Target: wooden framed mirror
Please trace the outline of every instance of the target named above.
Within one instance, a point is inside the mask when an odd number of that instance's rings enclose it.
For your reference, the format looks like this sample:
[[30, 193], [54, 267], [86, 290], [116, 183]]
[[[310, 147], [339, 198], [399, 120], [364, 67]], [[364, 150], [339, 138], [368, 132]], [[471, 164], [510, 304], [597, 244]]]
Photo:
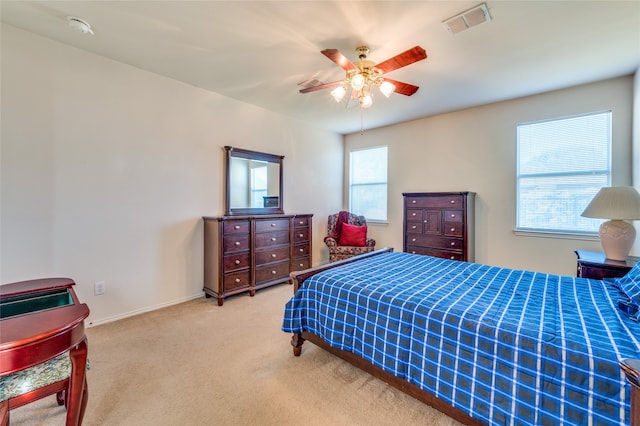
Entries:
[[225, 146], [225, 171], [226, 175], [225, 192], [225, 215], [279, 214], [283, 214], [283, 162], [284, 156], [275, 155], [242, 149], [229, 146]]

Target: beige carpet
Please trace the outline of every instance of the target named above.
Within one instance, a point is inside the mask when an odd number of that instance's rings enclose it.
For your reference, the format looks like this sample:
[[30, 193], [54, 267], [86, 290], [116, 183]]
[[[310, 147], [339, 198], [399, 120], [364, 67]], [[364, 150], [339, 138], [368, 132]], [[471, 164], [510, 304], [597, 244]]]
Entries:
[[[201, 299], [88, 329], [91, 369], [88, 373], [89, 399], [84, 425], [269, 425], [458, 425], [455, 421], [306, 341], [301, 357], [293, 357], [289, 334], [280, 330], [284, 305], [291, 295], [292, 286], [285, 284], [258, 291], [255, 297], [238, 296], [227, 299], [223, 307], [218, 307], [214, 299]], [[11, 425], [63, 425], [65, 413], [53, 396], [11, 411]]]

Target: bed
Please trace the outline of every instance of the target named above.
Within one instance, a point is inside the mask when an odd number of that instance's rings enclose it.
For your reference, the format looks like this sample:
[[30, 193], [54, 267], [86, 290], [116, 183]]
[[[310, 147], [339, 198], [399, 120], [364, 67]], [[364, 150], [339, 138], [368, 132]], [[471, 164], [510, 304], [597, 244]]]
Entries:
[[640, 313], [634, 307], [640, 300], [640, 266], [636, 272], [639, 280], [594, 280], [532, 272], [438, 258], [383, 249], [340, 262], [293, 273], [294, 295], [285, 306], [282, 330], [292, 333], [293, 354], [299, 357], [304, 340], [311, 341], [465, 424], [547, 424], [640, 425]]

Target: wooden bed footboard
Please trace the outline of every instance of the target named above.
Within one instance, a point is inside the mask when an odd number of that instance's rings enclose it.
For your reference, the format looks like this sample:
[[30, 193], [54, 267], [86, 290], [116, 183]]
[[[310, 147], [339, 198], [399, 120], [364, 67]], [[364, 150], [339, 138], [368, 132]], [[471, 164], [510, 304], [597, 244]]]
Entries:
[[[305, 332], [301, 333], [294, 333], [291, 340], [294, 356], [301, 356], [303, 342], [307, 340], [346, 361], [414, 398], [436, 409], [446, 415], [466, 425], [484, 425], [484, 423], [447, 403], [415, 385], [393, 375], [358, 356], [352, 353], [332, 347], [320, 337], [312, 333]], [[631, 386], [631, 397], [630, 426], [640, 426], [640, 359], [623, 359], [619, 364]], [[344, 260], [300, 271], [290, 273], [295, 293], [304, 280], [317, 273], [341, 265], [353, 262], [365, 258], [393, 251], [393, 248], [385, 247], [385, 248]]]
[[338, 349], [331, 346], [320, 337], [314, 334], [303, 332], [305, 333], [294, 333], [291, 343], [293, 344], [294, 355], [300, 356], [302, 343], [307, 340], [327, 351], [346, 361], [408, 395], [430, 406], [444, 414], [466, 425], [475, 426], [481, 426], [486, 424], [471, 417], [464, 412], [452, 406], [429, 393], [403, 379], [399, 378], [388, 372], [368, 362], [355, 354]]

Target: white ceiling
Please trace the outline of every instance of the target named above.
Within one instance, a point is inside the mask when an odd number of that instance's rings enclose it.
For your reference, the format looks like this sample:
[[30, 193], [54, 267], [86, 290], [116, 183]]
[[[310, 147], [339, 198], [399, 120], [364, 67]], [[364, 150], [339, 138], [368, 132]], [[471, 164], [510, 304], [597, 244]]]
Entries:
[[[483, 104], [634, 73], [640, 66], [640, 0], [622, 1], [486, 1], [492, 20], [455, 35], [447, 33], [442, 21], [481, 3], [477, 1], [101, 1], [17, 1], [1, 0], [0, 11], [3, 22], [91, 52], [344, 134], [358, 132], [362, 126], [372, 128]], [[367, 44], [371, 50], [368, 59], [378, 63], [419, 44], [427, 51], [428, 59], [389, 73], [390, 78], [419, 86], [420, 90], [411, 97], [395, 94], [388, 99], [378, 95], [370, 109], [348, 108], [334, 101], [326, 90], [300, 95], [298, 84], [313, 77], [326, 83], [344, 78], [344, 71], [319, 52], [326, 48], [336, 48], [353, 61], [357, 60], [355, 47]], [[88, 21], [96, 33], [91, 36], [73, 32], [67, 25], [66, 16], [74, 16]]]

